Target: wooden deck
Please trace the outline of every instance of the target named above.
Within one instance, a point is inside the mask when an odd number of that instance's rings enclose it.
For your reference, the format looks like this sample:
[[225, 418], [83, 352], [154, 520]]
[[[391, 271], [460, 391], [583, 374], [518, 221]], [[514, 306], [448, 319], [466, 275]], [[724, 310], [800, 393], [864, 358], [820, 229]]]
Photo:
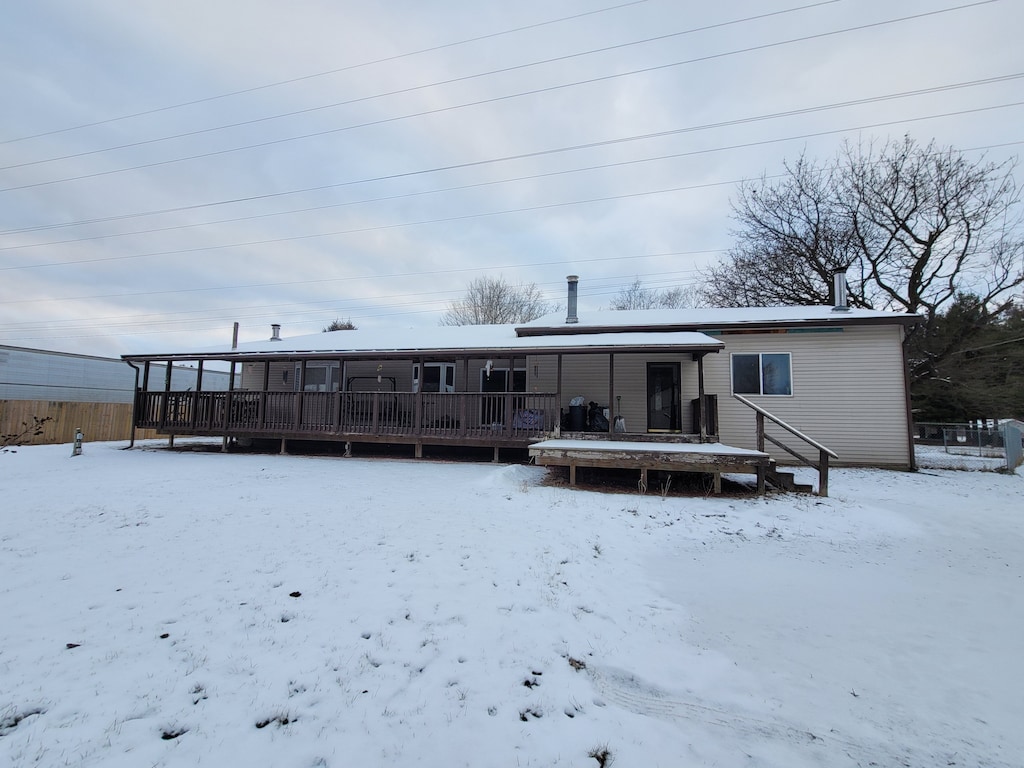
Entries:
[[642, 487], [647, 488], [647, 475], [650, 470], [705, 473], [714, 475], [714, 492], [721, 493], [721, 473], [744, 473], [757, 475], [757, 493], [762, 496], [766, 491], [766, 479], [771, 463], [768, 453], [729, 446], [719, 443], [629, 441], [628, 437], [624, 439], [601, 440], [555, 439], [534, 443], [529, 448], [530, 455], [539, 466], [565, 466], [569, 468], [570, 485], [576, 485], [576, 467], [596, 467], [639, 470], [639, 480]]
[[510, 447], [523, 447], [554, 432], [559, 416], [556, 394], [514, 392], [492, 393], [332, 392], [282, 392], [240, 390], [225, 392], [139, 392], [136, 407], [136, 427], [156, 430], [160, 434], [384, 443], [480, 445]]

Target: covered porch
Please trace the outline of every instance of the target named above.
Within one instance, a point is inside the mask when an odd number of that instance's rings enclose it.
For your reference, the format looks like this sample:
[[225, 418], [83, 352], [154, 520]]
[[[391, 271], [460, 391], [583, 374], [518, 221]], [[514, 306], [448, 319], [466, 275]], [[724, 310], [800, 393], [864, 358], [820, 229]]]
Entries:
[[[133, 425], [167, 435], [218, 436], [228, 441], [279, 439], [284, 452], [288, 441], [341, 441], [349, 453], [353, 443], [412, 444], [420, 457], [423, 445], [494, 446], [496, 459], [499, 448], [525, 448], [538, 440], [581, 431], [624, 432], [623, 401], [649, 410], [649, 423], [633, 424], [633, 433], [659, 432], [664, 439], [695, 443], [715, 440], [715, 397], [704, 392], [704, 356], [722, 348], [722, 342], [697, 333], [646, 334], [639, 341], [630, 334], [603, 334], [597, 337], [568, 336], [549, 339], [517, 339], [506, 347], [480, 345], [467, 348], [314, 350], [264, 343], [259, 349], [199, 354], [124, 356], [139, 371]], [[195, 366], [194, 389], [175, 387], [170, 374], [161, 382], [151, 380], [151, 365], [168, 361]], [[599, 403], [604, 421], [582, 425], [571, 400], [579, 394]], [[206, 391], [202, 373], [211, 366], [228, 369], [230, 382], [227, 391]], [[329, 336], [355, 339], [358, 332], [338, 332]]]

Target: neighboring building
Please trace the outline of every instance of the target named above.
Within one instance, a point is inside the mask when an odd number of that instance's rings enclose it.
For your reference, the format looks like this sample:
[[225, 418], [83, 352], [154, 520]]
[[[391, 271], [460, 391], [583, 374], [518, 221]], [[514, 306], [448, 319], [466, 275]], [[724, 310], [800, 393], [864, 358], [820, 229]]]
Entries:
[[[150, 371], [148, 393], [139, 397], [135, 424], [166, 434], [201, 434], [244, 439], [319, 440], [412, 444], [420, 456], [423, 445], [475, 445], [523, 448], [559, 433], [563, 437], [587, 431], [586, 410], [572, 407], [574, 397], [598, 404], [607, 417], [592, 420], [610, 438], [724, 443], [738, 449], [759, 450], [755, 406], [772, 414], [839, 457], [832, 464], [908, 468], [913, 466], [908, 388], [902, 342], [907, 327], [918, 320], [915, 315], [831, 307], [608, 311], [577, 317], [574, 279], [570, 281], [569, 316], [548, 316], [523, 325], [419, 328], [391, 331], [351, 330], [281, 339], [276, 328], [270, 340], [225, 348], [124, 356], [137, 364], [228, 362], [234, 371], [229, 393], [188, 392], [174, 386], [156, 393]], [[768, 420], [766, 452], [782, 463], [791, 457], [773, 443], [789, 434]]]
[[[29, 441], [36, 444], [66, 442], [73, 440], [75, 428], [82, 428], [88, 440], [127, 439], [130, 433], [136, 381], [135, 370], [122, 360], [93, 356], [0, 345], [0, 434], [18, 433], [23, 422], [31, 422], [32, 417], [49, 418], [43, 434]], [[173, 369], [173, 387], [195, 388], [197, 370], [176, 365]], [[228, 385], [228, 375], [223, 371], [207, 371], [204, 388], [224, 390]], [[165, 387], [166, 366], [160, 366], [160, 381], [153, 381], [153, 386]]]

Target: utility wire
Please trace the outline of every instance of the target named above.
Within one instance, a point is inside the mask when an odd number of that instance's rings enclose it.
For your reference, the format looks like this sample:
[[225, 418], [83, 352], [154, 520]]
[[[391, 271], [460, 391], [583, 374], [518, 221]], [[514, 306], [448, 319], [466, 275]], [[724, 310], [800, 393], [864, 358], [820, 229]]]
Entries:
[[530, 30], [645, 3], [648, 0], [632, 0], [634, 1], [541, 22], [434, 46], [328, 70], [287, 79], [220, 94], [124, 115], [1, 141], [0, 144], [14, 143], [107, 124], [228, 98], [358, 69], [422, 54], [433, 52]]
[[[235, 223], [365, 204], [410, 198], [573, 174], [714, 153], [865, 130], [895, 125], [989, 111], [1024, 105], [1024, 101], [1012, 103], [862, 125], [698, 150], [581, 167], [455, 186], [390, 195], [231, 218], [139, 230], [0, 247], [0, 251], [21, 250], [145, 234], [161, 233], [231, 223]], [[75, 226], [100, 222], [96, 219], [16, 230], [0, 231], [0, 236], [38, 230]], [[116, 219], [152, 216], [170, 210], [122, 215]], [[1001, 147], [1022, 142], [1005, 142], [998, 145], [972, 148], [964, 152]], [[188, 206], [174, 211], [191, 210], [196, 206]], [[295, 192], [284, 192], [279, 195], [289, 195]], [[111, 221], [112, 217], [102, 221]]]
[[[706, 56], [550, 86], [532, 89], [515, 93], [359, 123], [346, 126], [192, 155], [68, 177], [4, 188], [0, 188], [1, 193], [105, 176], [131, 171], [160, 167], [192, 160], [203, 159], [325, 136], [366, 127], [370, 127], [477, 106], [495, 103], [526, 96], [543, 94], [574, 87], [659, 71], [694, 63], [702, 62], [858, 31], [914, 20], [993, 3], [999, 0], [979, 0], [978, 2], [876, 22], [764, 44]], [[722, 125], [734, 124], [729, 122]]]
[[786, 14], [834, 3], [840, 0], [824, 0], [817, 3], [747, 17], [642, 39], [559, 56], [457, 77], [303, 109], [159, 137], [131, 142], [104, 148], [91, 150], [0, 167], [0, 171], [9, 170], [95, 155], [123, 149], [132, 148], [234, 128], [248, 126], [270, 121], [415, 92], [435, 87], [454, 84], [511, 72], [651, 43]]

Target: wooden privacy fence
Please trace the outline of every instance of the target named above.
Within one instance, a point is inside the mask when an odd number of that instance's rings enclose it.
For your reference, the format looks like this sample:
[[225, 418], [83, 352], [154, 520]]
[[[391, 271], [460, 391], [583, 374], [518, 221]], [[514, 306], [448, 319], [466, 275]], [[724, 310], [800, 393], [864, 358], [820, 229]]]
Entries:
[[[132, 417], [132, 403], [106, 403], [6, 400], [0, 400], [0, 434], [19, 434], [24, 428], [23, 423], [33, 424], [33, 417], [52, 418], [43, 427], [43, 433], [35, 437], [30, 435], [22, 442], [26, 445], [73, 443], [76, 428], [81, 428], [86, 442], [101, 441], [128, 440], [130, 436]], [[136, 430], [136, 439], [157, 438], [157, 433], [152, 430]]]

